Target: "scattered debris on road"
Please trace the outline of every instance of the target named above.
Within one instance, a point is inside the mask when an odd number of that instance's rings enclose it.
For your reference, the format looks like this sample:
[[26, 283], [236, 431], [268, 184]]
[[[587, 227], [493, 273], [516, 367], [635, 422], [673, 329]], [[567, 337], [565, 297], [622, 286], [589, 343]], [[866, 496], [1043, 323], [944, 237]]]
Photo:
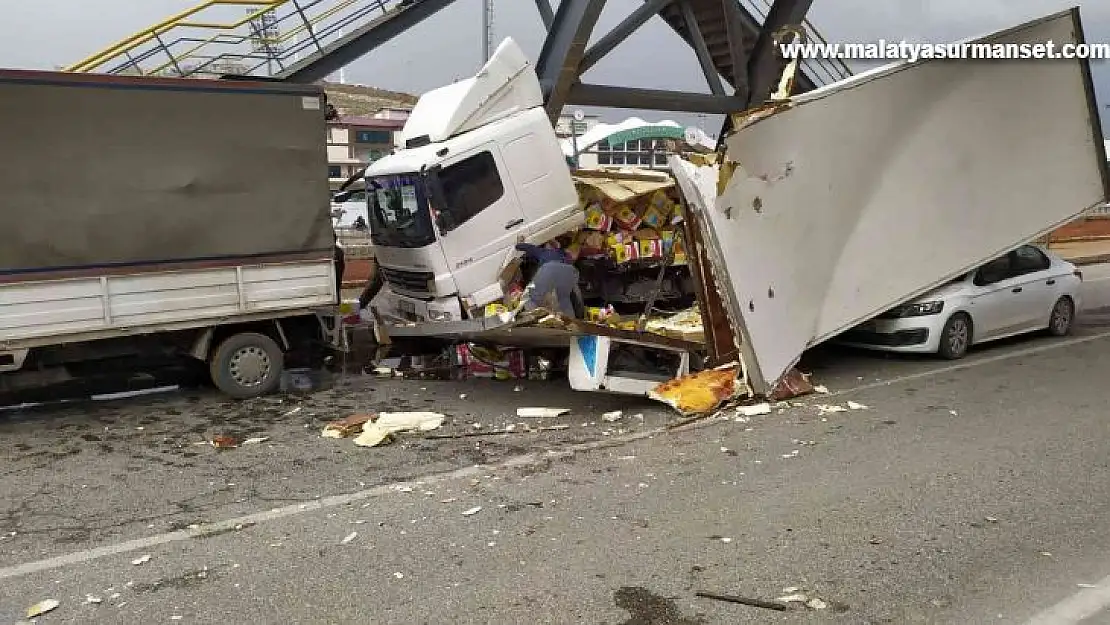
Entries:
[[788, 611], [788, 606], [783, 603], [743, 597], [706, 592], [696, 592], [695, 596], [725, 602], [741, 604], [750, 606], [779, 611]]
[[848, 401], [847, 405], [850, 410], [865, 410], [869, 409], [869, 406], [853, 401]]
[[792, 368], [776, 386], [771, 393], [770, 399], [777, 402], [809, 394], [815, 392], [816, 388], [810, 381], [811, 375]]
[[376, 420], [367, 422], [362, 429], [362, 433], [354, 439], [355, 445], [366, 447], [373, 447], [389, 440], [396, 434], [407, 431], [419, 431], [424, 432], [438, 429], [446, 418], [443, 414], [431, 412], [397, 412], [395, 413], [381, 413]]
[[59, 607], [60, 603], [58, 600], [52, 599], [46, 599], [35, 604], [29, 607], [26, 612], [26, 618], [31, 619], [47, 613]]
[[358, 531], [353, 531], [345, 536], [340, 542], [341, 545], [345, 545], [351, 543], [358, 535]]
[[150, 561], [152, 556], [150, 554], [146, 554], [136, 559], [132, 560], [131, 564], [137, 566], [144, 564]]
[[375, 415], [371, 414], [355, 414], [327, 423], [322, 432], [322, 437], [340, 439], [347, 438], [361, 432], [366, 423], [373, 420]]
[[571, 409], [563, 408], [531, 407], [521, 407], [516, 410], [517, 417], [522, 418], [552, 418], [562, 416], [570, 413]]
[[[823, 610], [829, 608], [829, 603], [821, 598], [814, 597], [798, 592], [798, 587], [783, 588], [783, 592], [790, 593], [775, 600], [780, 603], [788, 606], [792, 604], [802, 604], [807, 608], [813, 610]], [[847, 607], [842, 605], [837, 609], [841, 609]]]
[[741, 368], [738, 362], [680, 377], [660, 384], [647, 394], [650, 398], [667, 404], [684, 416], [699, 415], [711, 413], [725, 403], [748, 393], [747, 385], [740, 379]]
[[623, 415], [622, 411], [616, 410], [618, 411], [613, 411], [604, 413], [601, 417], [604, 422], [610, 422], [608, 423], [616, 422], [622, 419]]
[[241, 445], [259, 444], [270, 440], [270, 437], [250, 437], [242, 441]]
[[765, 402], [759, 404], [739, 406], [736, 410], [736, 414], [740, 416], [751, 417], [770, 414], [771, 412], [771, 407], [769, 403]]
[[233, 449], [238, 447], [239, 443], [236, 438], [226, 435], [219, 435], [211, 438], [209, 442], [215, 449]]
[[477, 506], [464, 511], [461, 514], [464, 516], [472, 516], [476, 514], [482, 510], [482, 506]]

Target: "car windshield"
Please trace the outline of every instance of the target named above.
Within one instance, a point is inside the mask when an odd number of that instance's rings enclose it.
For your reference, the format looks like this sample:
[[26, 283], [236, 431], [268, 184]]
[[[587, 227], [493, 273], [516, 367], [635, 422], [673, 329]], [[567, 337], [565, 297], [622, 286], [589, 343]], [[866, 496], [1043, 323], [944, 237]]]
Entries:
[[390, 247], [422, 247], [433, 243], [435, 238], [421, 179], [417, 174], [402, 174], [398, 175], [376, 177], [367, 180], [367, 197], [371, 226], [371, 237], [375, 245]]

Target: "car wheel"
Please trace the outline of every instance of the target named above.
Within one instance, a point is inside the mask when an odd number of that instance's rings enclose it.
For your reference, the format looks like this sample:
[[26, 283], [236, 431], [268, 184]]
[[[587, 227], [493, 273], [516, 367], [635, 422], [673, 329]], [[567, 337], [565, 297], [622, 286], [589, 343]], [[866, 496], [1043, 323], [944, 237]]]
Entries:
[[1051, 335], [1060, 337], [1068, 335], [1071, 331], [1073, 326], [1075, 315], [1074, 304], [1070, 298], [1065, 296], [1058, 299], [1053, 308], [1050, 317], [1048, 330]]
[[973, 329], [970, 317], [964, 313], [958, 313], [953, 315], [947, 320], [941, 332], [940, 342], [938, 351], [939, 355], [947, 359], [960, 359], [966, 355], [971, 343]]
[[277, 343], [269, 337], [259, 333], [239, 333], [231, 336], [219, 344], [213, 353], [209, 363], [209, 369], [213, 383], [219, 390], [236, 399], [246, 399], [271, 393], [278, 387], [283, 368], [283, 352]]

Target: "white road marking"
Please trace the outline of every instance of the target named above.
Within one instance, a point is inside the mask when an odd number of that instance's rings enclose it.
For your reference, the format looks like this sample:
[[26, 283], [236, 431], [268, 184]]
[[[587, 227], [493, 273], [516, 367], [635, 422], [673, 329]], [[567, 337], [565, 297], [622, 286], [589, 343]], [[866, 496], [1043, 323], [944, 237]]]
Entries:
[[1023, 349], [1008, 352], [988, 357], [975, 359], [960, 363], [873, 382], [842, 390], [834, 390], [825, 396], [841, 396], [846, 394], [869, 390], [968, 369], [979, 366], [996, 363], [1015, 358], [1023, 357], [1094, 341], [1110, 337], [1110, 329], [1096, 334], [1059, 340]]
[[[103, 546], [36, 561], [0, 568], [0, 580], [8, 579], [87, 562], [101, 558], [235, 530], [236, 526], [254, 524], [303, 514], [344, 505], [389, 494], [398, 486], [416, 486], [418, 481], [425, 485], [449, 481], [497, 470], [532, 466], [549, 460], [563, 458], [589, 451], [617, 447], [656, 436], [665, 432], [693, 429], [721, 423], [719, 419], [709, 419], [671, 430], [662, 427], [632, 434], [603, 440], [562, 446], [542, 453], [531, 453], [511, 458], [494, 465], [477, 465], [447, 472], [415, 477], [406, 482], [383, 485], [347, 494], [331, 496], [312, 501], [250, 514], [203, 525], [196, 529], [174, 531]], [[863, 385], [848, 389], [834, 391], [826, 396], [837, 396], [929, 377], [1068, 347], [1110, 337], [1110, 330], [1098, 334], [1051, 342], [1043, 345]], [[1110, 577], [1099, 584], [1100, 588], [1105, 584], [1107, 596], [1110, 597]]]
[[1057, 604], [1043, 611], [1027, 621], [1025, 625], [1071, 625], [1076, 624], [1102, 611], [1110, 605], [1110, 575], [1095, 584], [1093, 588], [1087, 588], [1078, 592]]
[[0, 569], [0, 580], [11, 578], [82, 563], [101, 558], [149, 548], [165, 544], [235, 531], [238, 526], [245, 526], [344, 505], [393, 493], [398, 486], [416, 486], [418, 481], [424, 486], [489, 473], [490, 471], [532, 466], [544, 462], [571, 456], [583, 452], [619, 446], [658, 435], [667, 431], [664, 426], [622, 437], [564, 446], [541, 453], [537, 452], [514, 457], [493, 465], [476, 465], [446, 472], [416, 477], [407, 482], [386, 484], [347, 494], [331, 496], [202, 525], [195, 529], [180, 530], [136, 539]]

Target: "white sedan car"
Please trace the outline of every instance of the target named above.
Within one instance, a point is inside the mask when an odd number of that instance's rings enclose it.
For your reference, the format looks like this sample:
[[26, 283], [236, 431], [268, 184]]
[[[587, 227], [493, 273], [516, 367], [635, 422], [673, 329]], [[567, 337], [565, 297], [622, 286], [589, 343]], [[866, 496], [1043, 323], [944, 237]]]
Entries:
[[893, 352], [934, 353], [949, 359], [958, 359], [966, 354], [970, 346], [1034, 331], [1045, 330], [1058, 337], [1070, 333], [1080, 302], [1081, 273], [1075, 266], [1043, 248], [1033, 245], [1024, 245], [942, 286], [854, 328], [840, 337], [840, 342], [859, 347]]

